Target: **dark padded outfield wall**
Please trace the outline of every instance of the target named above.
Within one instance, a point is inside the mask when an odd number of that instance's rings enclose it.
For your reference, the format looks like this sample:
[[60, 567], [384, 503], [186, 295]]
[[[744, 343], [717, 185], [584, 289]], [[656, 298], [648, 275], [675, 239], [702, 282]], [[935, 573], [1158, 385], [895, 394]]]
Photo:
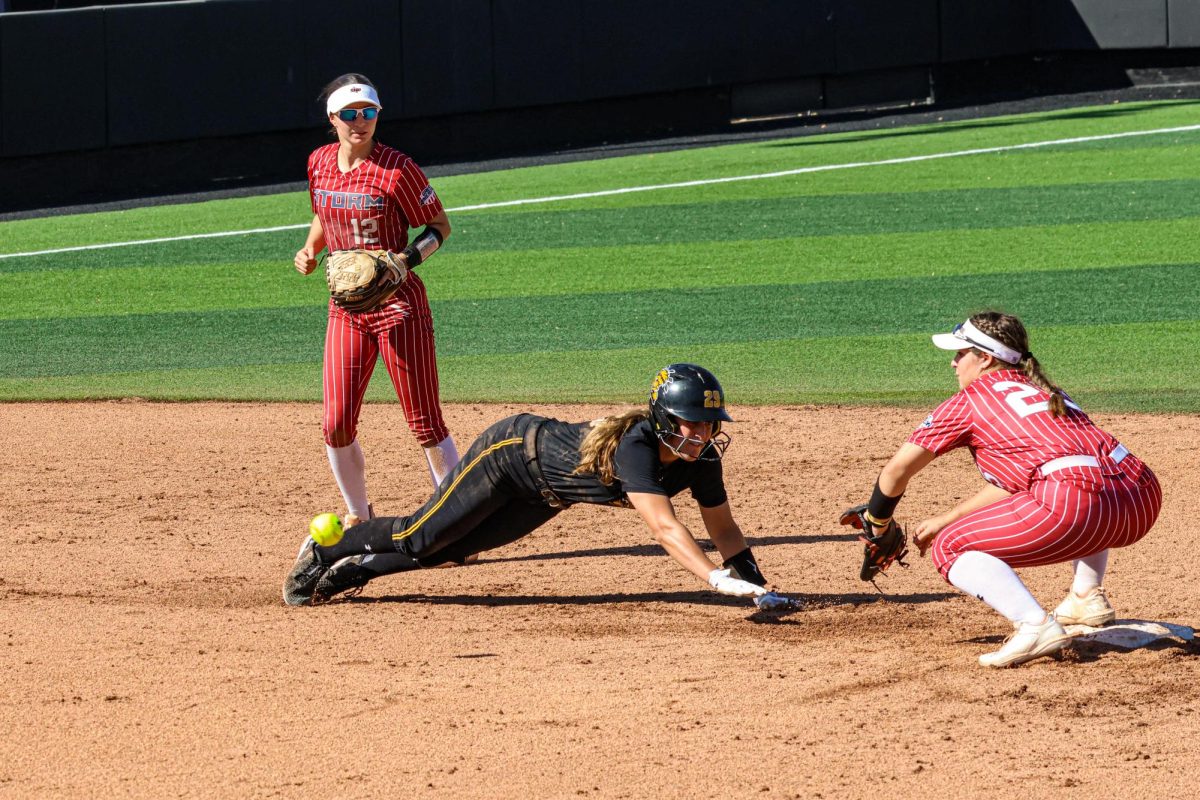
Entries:
[[[216, 2], [162, 6], [128, 6], [105, 9], [106, 45], [108, 64], [109, 142], [113, 146], [296, 129], [323, 124], [324, 116], [316, 100], [320, 88], [327, 80], [349, 71], [365, 71], [390, 98], [384, 116], [398, 117], [403, 111], [402, 67], [394, 49], [366, 46], [353, 35], [339, 46], [330, 46], [328, 7], [317, 0], [286, 2], [282, 0], [223, 0]], [[371, 19], [370, 37], [395, 42], [400, 40], [399, 7], [394, 3], [381, 4], [363, 0], [340, 0], [337, 11], [343, 19]], [[197, 47], [180, 47], [186, 41], [206, 43]], [[137, 113], [119, 113], [118, 109], [138, 109]]]
[[939, 38], [938, 0], [836, 0], [835, 9], [837, 72], [842, 74], [898, 67], [933, 64], [938, 60]]
[[793, 0], [744, 0], [736, 4], [720, 26], [720, 36], [731, 38], [735, 48], [729, 74], [735, 82], [753, 82], [829, 74], [836, 69], [833, 13], [836, 0], [806, 0], [798, 3]]
[[[491, 11], [491, 0], [405, 0], [401, 6], [401, 55], [403, 76], [404, 116], [415, 117], [472, 112], [494, 108], [496, 99]], [[388, 95], [395, 91], [389, 86]]]
[[[300, 103], [301, 87], [295, 79], [288, 80], [294, 42], [279, 33], [274, 3], [251, 0], [225, 0], [219, 3], [187, 3], [171, 6], [126, 6], [105, 8], [107, 84], [109, 103], [109, 145], [116, 146], [258, 132], [268, 128], [285, 129], [304, 126]], [[264, 30], [276, 31], [275, 35], [262, 36]], [[188, 41], [197, 46], [181, 46]]]
[[580, 46], [583, 62], [585, 94], [589, 99], [729, 84], [734, 73], [735, 43], [727, 33], [733, 25], [736, 5], [720, 0], [660, 0], [651, 4], [640, 0], [587, 0], [583, 4], [583, 36]]
[[387, 120], [400, 118], [405, 112], [405, 81], [401, 53], [402, 29], [398, 0], [379, 2], [372, 0], [339, 0], [335, 4], [324, 0], [272, 0], [278, 7], [275, 17], [278, 23], [294, 26], [297, 45], [290, 54], [292, 67], [301, 87], [307, 125], [328, 127], [326, 114], [317, 101], [317, 96], [325, 84], [342, 73], [357, 72], [367, 75], [379, 88], [384, 108], [380, 118]]
[[584, 99], [583, 72], [586, 55], [583, 46], [583, 15], [580, 2], [548, 3], [539, 0], [499, 0], [492, 4], [493, 14], [495, 100], [498, 107], [510, 107], [577, 102]]
[[[940, 104], [1130, 87], [1137, 69], [1163, 85], [1176, 78], [1164, 71], [1200, 66], [1200, 0], [654, 0], [338, 0], [192, 0], [0, 15], [0, 212], [302, 180], [304, 156], [325, 137], [325, 115], [316, 98], [325, 83], [344, 72], [364, 72], [379, 85], [384, 104], [381, 138], [419, 154], [423, 163], [482, 159], [617, 140], [724, 130], [734, 118], [777, 117], [838, 109], [869, 109], [935, 99]], [[70, 124], [44, 126], [37, 136], [25, 135], [48, 93], [71, 110]]]
[[996, 58], [1006, 56], [1026, 55], [1031, 52], [1032, 6], [1033, 0], [954, 0], [940, 4], [940, 45], [942, 62]]
[[[0, 15], [0, 156], [15, 156], [96, 148], [106, 145], [103, 31], [103, 17], [100, 8], [69, 13], [39, 12]], [[37, 136], [30, 136], [31, 123], [36, 123]]]

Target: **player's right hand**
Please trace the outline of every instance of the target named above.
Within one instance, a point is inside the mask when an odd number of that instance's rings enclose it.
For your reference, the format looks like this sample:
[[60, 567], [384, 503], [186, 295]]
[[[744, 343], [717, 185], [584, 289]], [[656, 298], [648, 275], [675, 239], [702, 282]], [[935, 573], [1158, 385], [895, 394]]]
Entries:
[[297, 271], [303, 275], [307, 275], [313, 272], [317, 265], [315, 255], [309, 247], [304, 247], [297, 251], [294, 260], [294, 264]]
[[920, 557], [924, 557], [936, 537], [952, 520], [946, 518], [944, 514], [921, 521], [912, 528], [912, 542], [918, 549]]

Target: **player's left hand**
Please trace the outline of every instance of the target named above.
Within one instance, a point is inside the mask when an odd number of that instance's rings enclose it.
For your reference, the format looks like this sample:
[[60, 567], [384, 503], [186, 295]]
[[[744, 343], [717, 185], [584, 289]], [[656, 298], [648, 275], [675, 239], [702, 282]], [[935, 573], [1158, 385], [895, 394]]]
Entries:
[[764, 594], [754, 598], [754, 603], [759, 610], [766, 611], [778, 611], [794, 609], [801, 607], [799, 601], [793, 599], [777, 593], [773, 591], [769, 591]]

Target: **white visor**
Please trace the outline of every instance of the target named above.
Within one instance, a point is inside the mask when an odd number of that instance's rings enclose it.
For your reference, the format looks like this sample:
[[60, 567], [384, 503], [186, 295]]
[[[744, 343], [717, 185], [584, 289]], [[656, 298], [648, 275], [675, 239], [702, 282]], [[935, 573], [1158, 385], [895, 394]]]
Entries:
[[1015, 365], [1020, 362], [1022, 354], [978, 330], [968, 319], [956, 327], [952, 333], [935, 334], [931, 337], [934, 345], [942, 350], [957, 351], [975, 348], [991, 355], [1002, 362]]
[[371, 86], [364, 84], [350, 84], [338, 88], [329, 97], [327, 101], [327, 113], [332, 114], [337, 112], [354, 103], [365, 102], [378, 108], [382, 108], [376, 90]]

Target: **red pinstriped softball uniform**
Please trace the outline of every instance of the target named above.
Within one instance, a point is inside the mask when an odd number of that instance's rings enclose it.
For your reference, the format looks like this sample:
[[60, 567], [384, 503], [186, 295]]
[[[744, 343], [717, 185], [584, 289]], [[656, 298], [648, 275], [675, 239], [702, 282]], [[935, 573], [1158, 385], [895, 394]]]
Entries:
[[[413, 435], [424, 445], [440, 442], [450, 434], [441, 413], [432, 318], [423, 281], [412, 272], [393, 299], [375, 311], [348, 313], [330, 301], [323, 370], [325, 442], [338, 448], [354, 442], [362, 401], [378, 355], [382, 357]], [[313, 211], [320, 219], [329, 251], [360, 248], [402, 251], [408, 242], [408, 229], [424, 226], [443, 211], [442, 204], [421, 169], [407, 155], [377, 142], [367, 160], [346, 174], [339, 169], [337, 142], [316, 149], [308, 159], [308, 175]]]
[[936, 537], [931, 550], [933, 562], [944, 578], [960, 553], [973, 549], [994, 555], [1013, 567], [1053, 564], [1085, 557], [1109, 548], [1128, 546], [1147, 534], [1161, 507], [1161, 488], [1152, 471], [1109, 434], [1097, 427], [1080, 408], [1069, 401], [1066, 416], [1054, 418], [1047, 409], [1048, 394], [1028, 383], [1020, 370], [1000, 370], [983, 374], [937, 408], [907, 440], [938, 455], [961, 446], [968, 446], [984, 479], [1011, 493], [1011, 497], [966, 515], [943, 529]]

